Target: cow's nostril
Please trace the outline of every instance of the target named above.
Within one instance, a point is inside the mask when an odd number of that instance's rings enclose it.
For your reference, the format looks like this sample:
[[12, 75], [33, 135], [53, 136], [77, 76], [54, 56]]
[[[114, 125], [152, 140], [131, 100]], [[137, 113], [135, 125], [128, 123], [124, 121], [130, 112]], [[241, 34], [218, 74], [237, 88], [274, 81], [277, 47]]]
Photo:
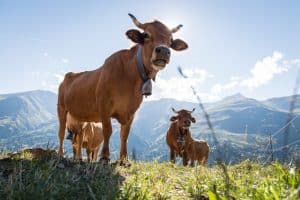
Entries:
[[161, 47], [160, 49], [159, 47], [155, 49], [155, 51], [156, 53], [160, 53], [161, 51]]
[[170, 51], [167, 47], [166, 50], [167, 55], [170, 55], [171, 52]]

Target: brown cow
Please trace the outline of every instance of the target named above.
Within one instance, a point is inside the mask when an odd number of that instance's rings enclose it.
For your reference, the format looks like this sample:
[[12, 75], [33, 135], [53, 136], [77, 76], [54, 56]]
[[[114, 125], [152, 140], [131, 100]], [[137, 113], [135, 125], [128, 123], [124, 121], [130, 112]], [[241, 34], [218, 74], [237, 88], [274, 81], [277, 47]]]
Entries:
[[190, 165], [193, 166], [194, 166], [194, 161], [198, 161], [198, 164], [201, 165], [205, 165], [208, 159], [209, 153], [209, 146], [206, 141], [202, 140], [196, 140], [192, 138], [188, 137], [186, 137], [186, 141], [184, 146], [184, 150], [183, 154], [184, 154], [186, 160], [185, 163], [187, 163], [190, 159], [191, 161]]
[[183, 164], [187, 166], [187, 161], [188, 161], [185, 154], [183, 153], [186, 140], [192, 140], [191, 134], [189, 128], [191, 124], [191, 122], [195, 123], [196, 121], [194, 117], [193, 118], [191, 114], [195, 109], [194, 110], [190, 111], [184, 109], [177, 111], [173, 108], [171, 109], [177, 114], [176, 116], [172, 116], [170, 120], [172, 121], [172, 122], [167, 132], [166, 141], [170, 149], [170, 158], [171, 162], [175, 163], [176, 156], [178, 155], [183, 157]]
[[70, 133], [70, 138], [72, 143], [73, 153], [74, 159], [78, 160], [82, 160], [82, 148], [86, 148], [86, 150], [88, 162], [97, 160], [97, 157], [100, 146], [103, 140], [102, 125], [101, 123], [87, 122], [82, 122], [77, 120], [68, 113], [67, 116], [67, 124], [66, 124], [68, 132]]
[[104, 143], [101, 153], [101, 160], [107, 162], [110, 154], [109, 147], [109, 142], [112, 131], [111, 118], [116, 118], [121, 125], [120, 138], [121, 145], [120, 150], [120, 160], [127, 159], [127, 139], [134, 116], [143, 99], [143, 94], [147, 95], [151, 94], [151, 83], [150, 79], [154, 80], [158, 71], [164, 69], [170, 60], [170, 48], [180, 51], [188, 47], [186, 43], [179, 39], [173, 39], [172, 34], [179, 30], [182, 25], [172, 29], [167, 28], [164, 24], [158, 21], [141, 24], [133, 15], [129, 14], [136, 26], [144, 32], [133, 29], [126, 31], [127, 37], [137, 44], [131, 48], [119, 51], [107, 58], [102, 66], [95, 70], [78, 73], [67, 73], [63, 81], [59, 87], [58, 96], [59, 140], [59, 154], [63, 156], [63, 143], [65, 132], [66, 116], [68, 112], [81, 121], [92, 122], [102, 122], [103, 128]]

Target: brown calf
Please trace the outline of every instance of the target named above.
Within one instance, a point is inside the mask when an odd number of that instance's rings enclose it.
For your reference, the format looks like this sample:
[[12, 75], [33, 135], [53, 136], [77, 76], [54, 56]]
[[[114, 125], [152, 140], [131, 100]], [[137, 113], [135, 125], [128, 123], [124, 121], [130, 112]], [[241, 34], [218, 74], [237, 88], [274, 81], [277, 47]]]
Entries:
[[74, 159], [78, 160], [82, 160], [82, 148], [86, 148], [86, 150], [88, 162], [97, 160], [97, 157], [100, 146], [103, 140], [102, 125], [101, 123], [86, 122], [82, 122], [77, 120], [68, 113], [67, 116], [67, 125], [66, 125], [68, 130], [71, 134], [71, 137], [73, 152]]
[[186, 140], [190, 140], [192, 139], [191, 134], [189, 128], [191, 124], [191, 122], [194, 123], [196, 122], [195, 118], [190, 114], [196, 109], [194, 109], [191, 111], [185, 110], [183, 109], [179, 111], [177, 111], [173, 108], [171, 109], [177, 114], [176, 116], [172, 116], [170, 120], [172, 122], [167, 132], [166, 141], [170, 149], [170, 158], [171, 162], [175, 163], [176, 156], [178, 155], [183, 157], [183, 164], [187, 166], [187, 160], [186, 156], [183, 152], [184, 150], [184, 146], [186, 142]]
[[173, 39], [172, 34], [176, 32], [181, 26], [171, 29], [167, 28], [164, 24], [158, 21], [141, 24], [133, 15], [129, 14], [135, 24], [142, 32], [136, 29], [132, 29], [126, 32], [127, 37], [137, 44], [131, 48], [119, 51], [107, 58], [102, 66], [95, 70], [78, 73], [67, 73], [63, 81], [59, 86], [57, 106], [59, 122], [59, 154], [63, 156], [63, 143], [65, 132], [66, 118], [67, 112], [81, 121], [90, 122], [102, 122], [104, 143], [101, 153], [101, 159], [108, 162], [110, 153], [109, 148], [109, 142], [112, 131], [111, 118], [116, 118], [121, 125], [120, 138], [121, 145], [120, 150], [120, 160], [127, 159], [127, 141], [130, 129], [135, 113], [139, 107], [143, 99], [143, 94], [147, 95], [152, 91], [143, 91], [144, 87], [150, 89], [149, 85], [150, 79], [154, 79], [158, 71], [164, 69], [170, 60], [170, 48], [177, 50], [183, 50], [188, 47], [186, 43], [179, 39]]
[[186, 165], [188, 161], [191, 160], [190, 166], [194, 166], [194, 161], [198, 161], [198, 164], [201, 165], [205, 165], [208, 159], [209, 153], [209, 146], [206, 141], [202, 140], [196, 140], [192, 138], [186, 137], [186, 141], [187, 140], [185, 144], [184, 149], [185, 158], [188, 159], [185, 161]]

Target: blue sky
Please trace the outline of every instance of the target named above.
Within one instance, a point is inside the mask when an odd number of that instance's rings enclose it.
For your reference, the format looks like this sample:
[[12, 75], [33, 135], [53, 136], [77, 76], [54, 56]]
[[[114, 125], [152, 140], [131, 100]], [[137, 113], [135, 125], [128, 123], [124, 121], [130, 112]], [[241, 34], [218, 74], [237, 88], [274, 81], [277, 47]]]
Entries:
[[[190, 88], [190, 83], [194, 86], [205, 101], [215, 101], [229, 95], [239, 92], [248, 97], [262, 99], [278, 96], [291, 95], [300, 63], [300, 28], [299, 24], [300, 14], [300, 1], [190, 1], [91, 1], [34, 1], [0, 0], [0, 93], [7, 93], [39, 89], [44, 89], [56, 92], [64, 72], [90, 70], [101, 66], [105, 58], [117, 50], [130, 47], [131, 44], [124, 34], [128, 29], [135, 28], [127, 13], [133, 13], [142, 23], [156, 19], [160, 20], [170, 27], [183, 23], [183, 27], [173, 38], [183, 38], [189, 45], [189, 49], [183, 52], [172, 52], [171, 61], [167, 68], [159, 73], [151, 99], [155, 99], [167, 97], [182, 100], [195, 101]], [[185, 72], [190, 75], [190, 80], [180, 79], [176, 69], [178, 65], [182, 66]]]

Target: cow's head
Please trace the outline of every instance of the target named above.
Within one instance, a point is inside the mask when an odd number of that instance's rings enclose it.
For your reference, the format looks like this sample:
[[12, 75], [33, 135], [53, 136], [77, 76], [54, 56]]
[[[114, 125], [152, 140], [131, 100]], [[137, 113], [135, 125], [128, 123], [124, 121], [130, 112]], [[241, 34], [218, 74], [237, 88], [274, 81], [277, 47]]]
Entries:
[[174, 111], [177, 115], [176, 116], [172, 116], [170, 120], [173, 121], [177, 121], [179, 128], [184, 129], [189, 129], [189, 128], [191, 125], [191, 123], [195, 123], [196, 121], [194, 117], [193, 118], [191, 114], [195, 109], [195, 108], [191, 111], [189, 111], [184, 109], [177, 111], [173, 108], [172, 107], [173, 113]]
[[152, 22], [148, 23], [140, 23], [136, 18], [136, 17], [131, 14], [128, 15], [132, 18], [134, 23], [141, 31], [134, 29], [128, 30], [126, 33], [129, 39], [136, 43], [141, 44], [143, 48], [142, 52], [143, 62], [146, 68], [148, 68], [150, 71], [152, 67], [155, 71], [162, 70], [169, 62], [171, 53], [170, 48], [179, 51], [188, 48], [188, 46], [183, 40], [179, 39], [173, 39], [172, 34], [178, 31], [183, 25], [179, 25], [172, 29], [167, 28], [164, 24], [156, 20]]

